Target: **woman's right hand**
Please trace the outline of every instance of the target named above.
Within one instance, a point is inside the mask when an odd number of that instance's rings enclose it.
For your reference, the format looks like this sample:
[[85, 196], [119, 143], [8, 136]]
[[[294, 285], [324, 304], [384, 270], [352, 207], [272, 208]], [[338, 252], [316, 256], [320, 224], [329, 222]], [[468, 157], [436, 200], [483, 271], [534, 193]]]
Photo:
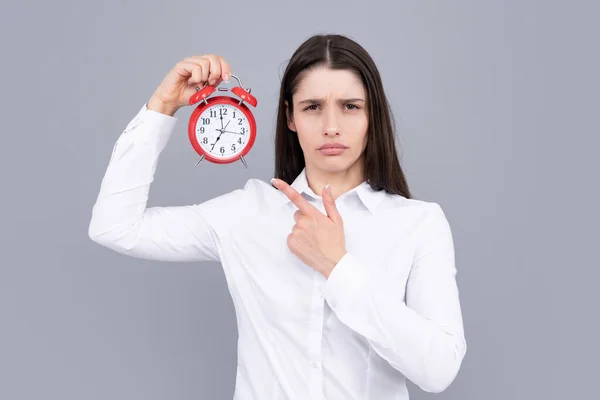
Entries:
[[169, 71], [148, 102], [147, 108], [159, 112], [172, 116], [180, 108], [189, 104], [189, 100], [192, 95], [196, 93], [196, 87], [202, 87], [208, 80], [208, 84], [216, 86], [223, 81], [228, 82], [231, 76], [231, 69], [229, 65], [222, 56], [210, 54], [208, 55], [188, 57], [178, 63]]

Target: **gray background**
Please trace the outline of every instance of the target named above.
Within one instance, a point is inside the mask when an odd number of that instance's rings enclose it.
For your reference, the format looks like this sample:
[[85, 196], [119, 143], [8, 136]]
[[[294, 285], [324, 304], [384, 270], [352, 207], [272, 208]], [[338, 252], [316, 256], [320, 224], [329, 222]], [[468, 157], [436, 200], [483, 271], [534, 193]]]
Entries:
[[0, 276], [0, 400], [74, 399], [227, 399], [232, 397], [236, 362], [236, 326], [234, 312], [219, 263], [185, 264], [143, 261], [122, 256], [96, 245], [86, 236], [91, 211], [115, 140], [172, 66], [187, 55], [222, 53], [260, 102], [255, 114], [260, 131], [246, 171], [241, 164], [193, 167], [197, 159], [187, 139], [186, 124], [192, 108], [181, 109], [176, 132], [161, 157], [148, 206], [196, 203], [240, 187], [251, 177], [268, 180], [272, 175], [275, 106], [284, 63], [299, 44], [314, 33], [333, 32], [351, 35], [371, 53], [379, 67], [398, 123], [402, 162], [416, 198], [441, 203], [453, 228], [468, 349], [459, 377], [445, 393], [431, 396], [411, 385], [412, 399], [590, 399], [598, 392], [598, 241], [598, 114], [599, 108], [598, 1], [361, 1], [244, 2], [158, 1], [36, 1], [3, 1], [0, 9], [2, 141], [2, 252]]

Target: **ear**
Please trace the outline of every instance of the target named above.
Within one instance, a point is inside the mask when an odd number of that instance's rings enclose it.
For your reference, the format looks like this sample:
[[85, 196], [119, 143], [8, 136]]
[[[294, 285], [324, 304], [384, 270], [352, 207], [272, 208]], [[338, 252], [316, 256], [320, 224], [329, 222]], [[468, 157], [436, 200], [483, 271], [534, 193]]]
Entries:
[[294, 122], [293, 121], [293, 116], [290, 115], [290, 111], [289, 105], [287, 101], [285, 101], [286, 115], [288, 127], [290, 130], [296, 132], [296, 127]]

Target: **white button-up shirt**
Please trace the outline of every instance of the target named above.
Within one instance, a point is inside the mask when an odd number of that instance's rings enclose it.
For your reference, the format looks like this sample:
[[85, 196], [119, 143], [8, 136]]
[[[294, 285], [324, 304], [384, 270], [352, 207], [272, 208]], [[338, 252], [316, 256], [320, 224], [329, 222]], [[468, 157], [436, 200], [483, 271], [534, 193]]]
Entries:
[[[466, 351], [456, 274], [452, 235], [446, 217], [438, 204], [375, 191], [365, 182], [338, 197], [335, 203], [343, 219], [347, 253], [335, 267], [328, 279], [304, 263], [288, 249], [287, 238], [294, 224], [295, 205], [281, 192], [262, 180], [250, 179], [242, 188], [194, 205], [166, 207], [146, 207], [148, 195], [160, 154], [174, 129], [177, 118], [146, 109], [145, 104], [116, 142], [94, 209], [88, 233], [94, 241], [115, 251], [138, 258], [171, 261], [218, 261], [222, 265], [235, 308], [239, 335], [235, 400], [323, 399], [336, 400], [408, 400], [406, 378], [428, 392], [442, 392], [455, 378]], [[304, 170], [291, 185], [311, 203], [325, 214], [321, 197], [309, 189]]]

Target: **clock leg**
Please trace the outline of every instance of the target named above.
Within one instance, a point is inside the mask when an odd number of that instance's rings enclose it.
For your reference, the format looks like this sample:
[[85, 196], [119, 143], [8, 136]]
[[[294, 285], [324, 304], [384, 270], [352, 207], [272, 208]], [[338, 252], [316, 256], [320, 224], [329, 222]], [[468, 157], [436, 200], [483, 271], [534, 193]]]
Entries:
[[195, 167], [199, 165], [202, 160], [203, 162], [203, 160], [205, 157], [205, 155], [201, 155], [201, 156], [198, 161], [195, 165]]
[[240, 156], [240, 160], [241, 160], [245, 167], [246, 168], [248, 168], [245, 158], [242, 156]]

